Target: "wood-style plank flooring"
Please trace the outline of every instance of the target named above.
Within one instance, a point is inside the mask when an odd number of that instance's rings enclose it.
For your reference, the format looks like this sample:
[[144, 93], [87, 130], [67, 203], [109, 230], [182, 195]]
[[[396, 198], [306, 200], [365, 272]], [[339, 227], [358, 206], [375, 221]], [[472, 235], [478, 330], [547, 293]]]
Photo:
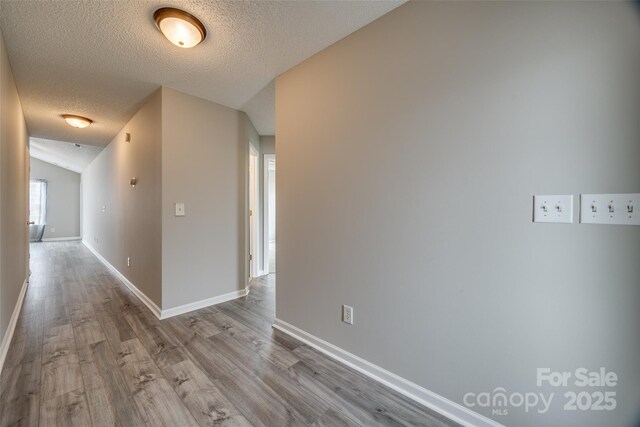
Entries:
[[275, 276], [254, 281], [248, 297], [160, 321], [79, 242], [53, 242], [31, 244], [31, 280], [0, 380], [0, 425], [43, 426], [174, 426], [399, 425], [449, 426], [456, 424], [325, 356], [271, 327], [274, 318]]

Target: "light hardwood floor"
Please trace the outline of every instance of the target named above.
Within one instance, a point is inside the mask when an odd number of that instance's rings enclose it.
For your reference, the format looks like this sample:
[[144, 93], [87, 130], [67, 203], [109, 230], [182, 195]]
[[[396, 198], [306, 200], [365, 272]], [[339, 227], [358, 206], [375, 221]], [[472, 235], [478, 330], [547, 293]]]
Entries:
[[451, 426], [456, 424], [317, 352], [271, 327], [274, 316], [274, 275], [254, 282], [248, 297], [160, 321], [78, 241], [31, 244], [31, 279], [17, 327], [0, 379], [0, 425], [161, 426], [230, 425], [280, 426], [289, 425], [406, 425]]

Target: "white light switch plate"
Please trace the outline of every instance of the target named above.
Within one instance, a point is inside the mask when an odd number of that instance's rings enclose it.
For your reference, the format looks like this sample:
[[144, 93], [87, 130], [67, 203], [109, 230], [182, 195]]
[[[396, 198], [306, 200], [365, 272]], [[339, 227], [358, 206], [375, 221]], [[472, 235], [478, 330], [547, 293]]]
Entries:
[[627, 194], [581, 194], [581, 215], [580, 219], [581, 223], [621, 225], [640, 225], [640, 193], [631, 193]]
[[176, 201], [175, 206], [175, 216], [178, 217], [185, 216], [185, 204], [183, 203], [177, 203]]
[[533, 221], [540, 223], [573, 223], [573, 195], [534, 195], [534, 210]]

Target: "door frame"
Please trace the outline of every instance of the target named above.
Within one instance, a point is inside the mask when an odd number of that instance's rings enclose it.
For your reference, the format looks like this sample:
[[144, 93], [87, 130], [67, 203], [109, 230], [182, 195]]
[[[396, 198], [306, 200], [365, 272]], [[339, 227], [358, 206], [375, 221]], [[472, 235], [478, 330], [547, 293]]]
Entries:
[[[249, 222], [249, 278], [259, 277], [261, 273], [259, 266], [260, 252], [261, 252], [259, 239], [260, 233], [260, 226], [259, 215], [260, 211], [259, 184], [259, 153], [250, 142], [249, 163], [249, 208], [247, 213]], [[253, 166], [253, 175], [252, 171]]]
[[268, 204], [269, 196], [269, 192], [268, 173], [269, 175], [268, 165], [270, 161], [276, 162], [276, 154], [264, 154], [263, 167], [263, 225], [264, 223], [263, 232], [263, 272], [266, 274], [270, 274], [269, 263], [270, 252], [269, 245], [269, 236], [270, 232], [269, 225], [269, 202]]

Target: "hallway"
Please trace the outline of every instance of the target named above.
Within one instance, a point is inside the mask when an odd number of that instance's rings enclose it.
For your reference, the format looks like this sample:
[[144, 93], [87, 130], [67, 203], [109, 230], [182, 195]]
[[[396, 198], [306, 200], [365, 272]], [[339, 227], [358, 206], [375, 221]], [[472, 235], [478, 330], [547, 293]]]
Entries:
[[78, 241], [31, 244], [31, 279], [15, 333], [0, 379], [0, 425], [118, 425], [122, 426], [263, 425], [419, 425], [434, 426], [457, 425], [437, 414], [339, 364], [271, 327], [275, 305], [275, 277], [254, 280], [248, 297], [160, 321]]

